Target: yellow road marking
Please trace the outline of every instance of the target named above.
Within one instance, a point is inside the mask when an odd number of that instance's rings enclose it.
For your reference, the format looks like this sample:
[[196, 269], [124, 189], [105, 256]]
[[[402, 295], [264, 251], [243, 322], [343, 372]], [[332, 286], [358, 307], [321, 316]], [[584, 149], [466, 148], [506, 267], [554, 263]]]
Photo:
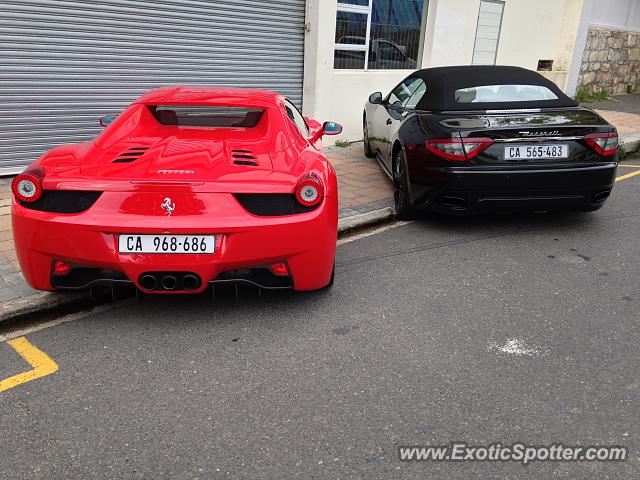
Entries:
[[640, 168], [640, 165], [626, 164], [618, 164], [619, 167], [637, 168]]
[[33, 369], [13, 376], [1, 381], [0, 382], [0, 392], [10, 389], [24, 383], [52, 374], [58, 370], [58, 365], [45, 353], [34, 346], [24, 337], [19, 337], [7, 342], [19, 355], [33, 367]]
[[618, 177], [614, 180], [617, 182], [630, 178], [637, 175], [640, 175], [640, 170], [639, 170], [632, 172]]

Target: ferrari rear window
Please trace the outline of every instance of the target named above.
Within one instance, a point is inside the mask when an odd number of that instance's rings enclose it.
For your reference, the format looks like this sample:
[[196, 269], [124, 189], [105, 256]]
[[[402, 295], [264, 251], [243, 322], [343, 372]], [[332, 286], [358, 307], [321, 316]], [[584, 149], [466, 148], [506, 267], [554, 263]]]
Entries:
[[557, 100], [558, 98], [549, 88], [539, 85], [518, 85], [510, 84], [508, 85], [486, 85], [466, 88], [455, 90], [455, 101], [458, 103], [488, 103], [511, 102], [525, 102], [551, 100]]
[[252, 108], [200, 105], [157, 105], [149, 107], [154, 116], [159, 123], [166, 125], [197, 127], [245, 128], [251, 128], [256, 126], [259, 122], [265, 110]]

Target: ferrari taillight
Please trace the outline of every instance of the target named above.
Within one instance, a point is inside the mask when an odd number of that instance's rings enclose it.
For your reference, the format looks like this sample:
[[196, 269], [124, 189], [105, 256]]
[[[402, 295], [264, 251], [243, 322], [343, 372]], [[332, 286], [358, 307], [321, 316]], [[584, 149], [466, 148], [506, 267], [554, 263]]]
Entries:
[[32, 203], [41, 198], [43, 192], [42, 181], [44, 177], [44, 168], [37, 166], [28, 168], [22, 173], [15, 177], [12, 182], [12, 190], [17, 200], [28, 203]]
[[313, 172], [309, 172], [300, 178], [296, 186], [295, 193], [297, 201], [302, 205], [308, 207], [312, 207], [318, 205], [321, 201], [324, 195], [324, 187], [322, 181], [318, 175]]
[[599, 154], [603, 156], [608, 156], [616, 153], [619, 147], [618, 137], [618, 133], [602, 133], [600, 134], [589, 134], [584, 137], [584, 139], [588, 145], [592, 148]]
[[494, 143], [490, 138], [445, 138], [443, 139], [433, 139], [427, 140], [426, 146], [429, 151], [439, 156], [450, 160], [459, 161], [465, 161], [474, 157]]

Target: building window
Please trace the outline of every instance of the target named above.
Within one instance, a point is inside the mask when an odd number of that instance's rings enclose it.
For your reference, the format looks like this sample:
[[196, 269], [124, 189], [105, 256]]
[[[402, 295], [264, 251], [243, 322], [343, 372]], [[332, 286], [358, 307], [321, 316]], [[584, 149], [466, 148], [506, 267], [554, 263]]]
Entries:
[[472, 64], [489, 65], [494, 65], [496, 62], [496, 58], [501, 28], [504, 5], [504, 1], [496, 0], [481, 0], [477, 25]]
[[417, 68], [424, 40], [424, 27], [426, 23], [426, 0], [338, 0], [337, 8], [334, 65], [335, 69], [404, 69], [413, 70]]

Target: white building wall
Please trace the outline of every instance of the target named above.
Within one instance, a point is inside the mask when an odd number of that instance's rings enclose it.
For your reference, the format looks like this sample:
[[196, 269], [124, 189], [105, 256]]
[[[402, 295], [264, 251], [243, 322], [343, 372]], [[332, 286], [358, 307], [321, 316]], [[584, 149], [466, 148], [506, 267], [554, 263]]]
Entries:
[[594, 0], [591, 9], [591, 16], [589, 20], [589, 24], [600, 26], [629, 31], [640, 32], [640, 0]]
[[423, 59], [423, 66], [428, 67], [471, 64], [478, 16], [480, 5], [480, 0], [432, 0], [429, 4], [430, 9], [427, 26], [427, 44], [425, 48], [426, 55]]
[[553, 81], [562, 89], [566, 89], [566, 84], [579, 26], [581, 12], [583, 7], [583, 0], [537, 0], [533, 3], [529, 0], [506, 0], [502, 29], [496, 64], [521, 66], [533, 70], [537, 69], [538, 60], [553, 60], [553, 71], [541, 73]]

